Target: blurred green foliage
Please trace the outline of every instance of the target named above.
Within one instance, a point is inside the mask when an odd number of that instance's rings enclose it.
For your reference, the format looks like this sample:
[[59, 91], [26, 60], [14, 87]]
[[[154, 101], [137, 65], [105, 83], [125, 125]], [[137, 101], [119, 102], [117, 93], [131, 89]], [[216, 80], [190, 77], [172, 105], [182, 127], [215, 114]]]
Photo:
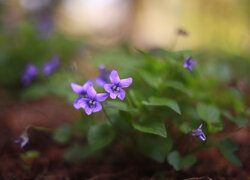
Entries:
[[[7, 32], [2, 29], [0, 31], [0, 82], [1, 86], [7, 87], [9, 91], [14, 92], [12, 93], [17, 94], [21, 89], [20, 77], [25, 67], [28, 62], [32, 62], [41, 69], [45, 61], [49, 61], [54, 54], [58, 54], [60, 58], [61, 68], [62, 69], [64, 68], [69, 69], [69, 62], [73, 54], [80, 43], [57, 33], [55, 33], [49, 38], [41, 38], [38, 34], [35, 29], [29, 22], [23, 21], [16, 29], [9, 32]], [[39, 81], [40, 85], [45, 78], [40, 75]], [[42, 88], [40, 93], [43, 94], [44, 88]]]

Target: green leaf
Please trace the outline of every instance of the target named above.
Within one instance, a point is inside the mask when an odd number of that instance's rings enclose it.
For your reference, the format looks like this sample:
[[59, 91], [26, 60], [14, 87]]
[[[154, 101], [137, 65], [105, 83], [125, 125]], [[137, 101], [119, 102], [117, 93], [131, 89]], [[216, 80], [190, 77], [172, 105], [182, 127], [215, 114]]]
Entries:
[[63, 155], [64, 159], [70, 162], [74, 162], [76, 163], [80, 162], [88, 157], [92, 154], [92, 152], [88, 146], [77, 143], [74, 144], [70, 147], [67, 149], [66, 150]]
[[236, 112], [240, 113], [241, 112], [244, 110], [244, 105], [243, 96], [240, 92], [240, 91], [235, 88], [230, 88], [229, 90], [228, 88], [229, 98], [231, 100], [230, 103], [232, 103]]
[[221, 123], [217, 123], [216, 125], [210, 124], [208, 122], [207, 126], [209, 133], [214, 133], [220, 131], [222, 131], [224, 126], [223, 122], [219, 122]]
[[223, 116], [230, 120], [233, 120], [233, 116], [231, 115], [229, 111], [224, 110], [224, 111], [221, 112]]
[[150, 99], [149, 97], [149, 102], [145, 101], [141, 102], [145, 105], [150, 106], [166, 106], [170, 108], [179, 114], [181, 114], [181, 113], [180, 109], [176, 101], [172, 100], [173, 99], [163, 98], [155, 97], [151, 97]]
[[247, 117], [243, 117], [241, 116], [239, 117], [233, 118], [232, 120], [236, 125], [237, 123], [238, 127], [242, 128], [243, 127], [249, 124], [249, 119], [248, 121]]
[[106, 124], [102, 124], [100, 125], [96, 125], [91, 127], [88, 133], [88, 141], [89, 145], [93, 151], [94, 150], [100, 149], [106, 146], [112, 142], [114, 140], [115, 134], [114, 130], [110, 125]]
[[192, 129], [190, 126], [191, 125], [182, 119], [176, 118], [171, 121], [179, 128], [181, 132], [185, 134], [189, 133]]
[[190, 126], [187, 122], [183, 122], [180, 126], [179, 129], [180, 127], [181, 132], [185, 133], [186, 134], [190, 132], [191, 131], [191, 127]]
[[233, 117], [228, 111], [223, 111], [222, 114], [231, 121], [238, 125], [240, 128], [245, 126], [249, 124], [249, 119], [248, 121], [247, 117], [241, 116], [237, 117]]
[[123, 111], [133, 112], [137, 112], [139, 111], [135, 108], [129, 108], [126, 103], [119, 101], [109, 101], [109, 103], [108, 101], [106, 105], [105, 103], [105, 107], [108, 108], [115, 109]]
[[250, 116], [250, 108], [247, 108], [244, 112], [244, 113], [246, 116]]
[[173, 145], [173, 142], [171, 138], [170, 137], [166, 138], [164, 138], [157, 136], [141, 136], [138, 140], [138, 146], [140, 151], [146, 156], [158, 162], [163, 163], [166, 159], [167, 156]]
[[86, 136], [86, 132], [88, 131], [89, 127], [93, 125], [94, 123], [93, 119], [83, 118], [84, 119], [75, 120], [72, 125], [72, 134], [78, 136]]
[[144, 60], [145, 58], [146, 60], [145, 64], [149, 66], [153, 69], [154, 69], [154, 66], [157, 66], [157, 62], [155, 58], [156, 57], [154, 57], [149, 53], [139, 49], [135, 49], [144, 56]]
[[167, 134], [164, 122], [163, 121], [163, 120], [157, 118], [153, 118], [145, 116], [141, 118], [140, 118], [139, 122], [133, 122], [132, 125], [136, 130], [146, 133], [149, 133], [157, 135], [164, 137], [167, 137]]
[[131, 89], [129, 92], [129, 94], [133, 102], [134, 102], [137, 107], [140, 107], [141, 105], [142, 100], [144, 99], [140, 91], [141, 90], [136, 89], [138, 90]]
[[197, 107], [197, 111], [201, 119], [207, 122], [208, 123], [219, 123], [220, 121], [220, 112], [218, 108], [212, 105], [202, 104], [204, 103], [199, 103]]
[[188, 96], [192, 96], [193, 94], [191, 90], [190, 90], [186, 87], [185, 87], [183, 83], [176, 81], [167, 81], [165, 84], [166, 87], [170, 87], [178, 90], [188, 95]]
[[169, 164], [171, 164], [177, 171], [184, 167], [188, 166], [192, 166], [196, 161], [196, 157], [193, 155], [188, 155], [184, 157], [181, 157], [178, 151], [174, 151], [169, 154], [167, 159]]
[[40, 154], [40, 152], [35, 150], [31, 150], [29, 151], [28, 151], [24, 153], [23, 153], [20, 155], [23, 160], [32, 159], [38, 157]]
[[221, 152], [226, 159], [233, 164], [237, 165], [238, 166], [242, 166], [242, 162], [241, 161], [234, 153], [236, 151], [238, 151], [238, 145], [236, 144], [232, 141], [228, 139], [224, 139], [218, 144], [219, 146], [219, 148]]
[[142, 70], [138, 71], [139, 74], [145, 82], [149, 85], [154, 88], [158, 88], [159, 86], [162, 82], [162, 80], [160, 76], [156, 76], [155, 74], [151, 73], [148, 72], [144, 70]]
[[70, 140], [71, 134], [71, 127], [69, 125], [65, 124], [60, 126], [54, 131], [53, 138], [56, 142], [61, 143], [61, 144], [66, 143]]

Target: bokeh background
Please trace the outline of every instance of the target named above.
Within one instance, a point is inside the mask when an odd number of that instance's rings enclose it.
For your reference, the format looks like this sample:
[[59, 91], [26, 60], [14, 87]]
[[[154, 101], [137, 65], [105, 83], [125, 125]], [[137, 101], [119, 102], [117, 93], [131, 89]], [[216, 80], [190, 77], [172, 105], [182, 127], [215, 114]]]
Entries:
[[[214, 51], [220, 51], [234, 55], [248, 57], [249, 41], [249, 0], [243, 0], [238, 1], [232, 0], [221, 0], [205, 1], [193, 0], [189, 1], [179, 0], [160, 0], [156, 1], [144, 0], [128, 0], [124, 1], [120, 0], [65, 0], [61, 1], [57, 0], [25, 0], [5, 1], [1, 0], [1, 24], [6, 31], [13, 31], [20, 26], [23, 21], [32, 20], [37, 16], [47, 16], [43, 19], [49, 18], [55, 31], [62, 33], [66, 36], [70, 36], [84, 40], [88, 40], [91, 43], [101, 45], [108, 45], [112, 46], [125, 42], [137, 47], [145, 48], [158, 47], [180, 49], [204, 49]], [[187, 32], [188, 36], [176, 38], [176, 34], [180, 28]]]
[[[64, 38], [84, 43], [97, 48], [113, 48], [125, 44], [132, 48], [139, 48], [143, 49], [160, 48], [175, 50], [190, 49], [201, 56], [206, 57], [210, 60], [223, 60], [232, 61], [233, 66], [241, 70], [236, 73], [246, 75], [249, 62], [250, 32], [249, 10], [250, 2], [246, 0], [234, 1], [236, 0], [219, 0], [207, 1], [193, 0], [189, 1], [179, 0], [160, 0], [156, 1], [144, 0], [56, 0], [21, 0], [5, 1], [0, 1], [1, 23], [1, 36], [8, 36], [15, 35], [15, 40], [20, 42], [19, 46], [26, 46], [26, 43], [36, 43], [34, 42], [22, 42], [23, 36], [28, 37], [32, 30], [36, 31], [36, 35], [42, 41], [48, 38], [57, 38], [59, 33]], [[39, 52], [35, 53], [36, 45], [32, 44], [33, 48], [29, 48], [28, 56], [33, 53], [32, 59], [37, 58]], [[0, 62], [6, 61], [6, 57], [2, 57], [7, 53], [1, 52]], [[8, 46], [12, 47], [12, 42], [3, 37]], [[7, 49], [2, 39], [1, 49]], [[22, 57], [28, 59], [29, 57]]]

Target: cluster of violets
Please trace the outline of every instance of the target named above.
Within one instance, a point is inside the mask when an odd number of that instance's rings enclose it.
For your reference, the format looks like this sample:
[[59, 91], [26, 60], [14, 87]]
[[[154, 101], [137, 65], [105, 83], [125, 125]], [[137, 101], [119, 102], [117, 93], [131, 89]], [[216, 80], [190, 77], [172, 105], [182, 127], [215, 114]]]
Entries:
[[98, 112], [102, 110], [102, 105], [99, 103], [105, 101], [109, 95], [111, 99], [116, 99], [117, 97], [121, 100], [124, 100], [126, 94], [124, 90], [121, 88], [124, 88], [129, 87], [132, 83], [133, 79], [132, 78], [120, 79], [120, 78], [116, 70], [108, 71], [105, 70], [105, 66], [101, 65], [99, 69], [100, 69], [100, 76], [98, 76], [95, 80], [96, 84], [102, 87], [103, 87], [106, 92], [107, 93], [96, 93], [96, 92], [93, 86], [93, 82], [90, 80], [86, 81], [83, 85], [79, 85], [74, 83], [71, 83], [71, 87], [73, 91], [79, 95], [79, 97], [74, 101], [73, 106], [77, 109], [83, 108], [88, 116], [94, 112]]
[[[36, 67], [33, 63], [29, 62], [26, 66], [21, 76], [21, 83], [26, 86], [30, 84], [38, 75], [40, 71], [38, 67]], [[42, 72], [45, 77], [47, 77], [51, 75], [59, 66], [60, 62], [59, 57], [58, 55], [54, 55], [51, 59], [50, 61], [45, 62], [42, 68]]]
[[[132, 78], [120, 79], [120, 78], [116, 70], [111, 71], [107, 70], [106, 70], [104, 65], [99, 66], [100, 74], [95, 80], [96, 84], [104, 88], [104, 90], [108, 93], [96, 93], [96, 92], [93, 86], [93, 82], [90, 80], [86, 81], [82, 86], [74, 83], [71, 83], [71, 87], [75, 93], [76, 93], [80, 96], [74, 101], [73, 106], [77, 109], [83, 108], [85, 111], [88, 116], [94, 112], [98, 112], [102, 110], [102, 106], [99, 102], [105, 101], [109, 95], [111, 99], [115, 99], [118, 97], [122, 101], [125, 97], [126, 93], [125, 92], [122, 88], [129, 87], [132, 83]], [[202, 131], [202, 123], [198, 128], [198, 129], [192, 131], [191, 135], [197, 137], [203, 141], [207, 140], [205, 135]], [[197, 62], [191, 59], [193, 58], [191, 57], [187, 58], [185, 58], [185, 62], [184, 63], [183, 68], [187, 68], [191, 71], [193, 70], [193, 66], [197, 64]]]
[[[92, 80], [87, 80], [83, 85], [79, 85], [71, 82], [71, 87], [73, 91], [79, 95], [75, 100], [73, 104], [74, 108], [77, 109], [83, 108], [88, 116], [94, 112], [98, 112], [102, 110], [102, 105], [99, 103], [106, 100], [109, 95], [111, 99], [116, 99], [117, 97], [121, 100], [124, 100], [126, 93], [122, 88], [129, 87], [132, 83], [133, 79], [131, 77], [124, 79], [120, 79], [120, 78], [116, 70], [111, 70], [113, 71], [106, 70], [105, 65], [99, 66], [100, 74], [95, 80], [96, 84], [101, 87], [103, 87], [106, 93], [97, 93], [94, 88]], [[39, 73], [38, 69], [33, 64], [29, 63], [26, 68], [22, 76], [22, 81], [24, 85], [28, 85]], [[49, 76], [58, 68], [59, 64], [59, 60], [58, 56], [54, 56], [51, 61], [45, 63], [43, 67], [43, 72], [45, 76]], [[28, 142], [29, 140], [28, 134], [28, 130], [27, 130], [21, 134], [18, 139], [14, 141], [14, 143], [19, 143], [22, 149]], [[205, 141], [206, 137], [202, 130], [202, 124], [196, 129], [191, 131], [191, 135], [198, 138], [203, 141]], [[183, 68], [187, 68], [191, 73], [193, 69], [193, 66], [197, 64], [197, 61], [195, 61], [190, 57], [185, 59]]]

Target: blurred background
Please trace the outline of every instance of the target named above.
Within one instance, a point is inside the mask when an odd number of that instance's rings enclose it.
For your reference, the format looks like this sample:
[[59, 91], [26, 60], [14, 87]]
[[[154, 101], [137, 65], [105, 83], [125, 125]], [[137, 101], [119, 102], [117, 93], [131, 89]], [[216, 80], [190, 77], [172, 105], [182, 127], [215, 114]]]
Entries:
[[[16, 0], [8, 1], [0, 0], [0, 84], [16, 94], [20, 93], [20, 76], [24, 69], [26, 64], [31, 61], [40, 67], [47, 59], [47, 61], [55, 54], [59, 54], [64, 72], [72, 71], [93, 74], [98, 73], [88, 68], [94, 63], [97, 67], [97, 64], [106, 63], [101, 59], [116, 58], [116, 61], [126, 61], [124, 57], [119, 60], [120, 54], [120, 50], [125, 47], [133, 51], [136, 48], [147, 50], [158, 48], [162, 48], [168, 50], [181, 50], [186, 49], [193, 50], [193, 56], [206, 63], [207, 69], [210, 73], [214, 73], [214, 70], [223, 69], [225, 79], [231, 79], [235, 78], [242, 79], [249, 77], [250, 54], [249, 50], [250, 44], [250, 27], [249, 14], [250, 0], [244, 0], [237, 1], [233, 0], [220, 0], [206, 1], [193, 0], [189, 1], [179, 0], [160, 0], [156, 1], [144, 0], [43, 0]], [[230, 70], [227, 65], [222, 66], [209, 65], [209, 62], [216, 61], [229, 63], [234, 70]], [[99, 51], [105, 51], [109, 54], [98, 54]], [[5, 92], [4, 97], [8, 97]]]
[[205, 49], [213, 51], [221, 51], [235, 55], [243, 56], [247, 57], [250, 43], [249, 38], [249, 0], [243, 0], [238, 1], [232, 0], [215, 0], [207, 2], [196, 0], [187, 1], [181, 0], [160, 0], [156, 1], [144, 0], [60, 0], [17, 0], [7, 1], [1, 0], [1, 28], [6, 33], [15, 32], [20, 26], [25, 21], [31, 22], [41, 31], [51, 30], [62, 33], [66, 36], [70, 36], [79, 39], [84, 40], [96, 45], [104, 46], [108, 45], [113, 46], [123, 43], [128, 43], [133, 46], [143, 48], [162, 47], [168, 49]]

